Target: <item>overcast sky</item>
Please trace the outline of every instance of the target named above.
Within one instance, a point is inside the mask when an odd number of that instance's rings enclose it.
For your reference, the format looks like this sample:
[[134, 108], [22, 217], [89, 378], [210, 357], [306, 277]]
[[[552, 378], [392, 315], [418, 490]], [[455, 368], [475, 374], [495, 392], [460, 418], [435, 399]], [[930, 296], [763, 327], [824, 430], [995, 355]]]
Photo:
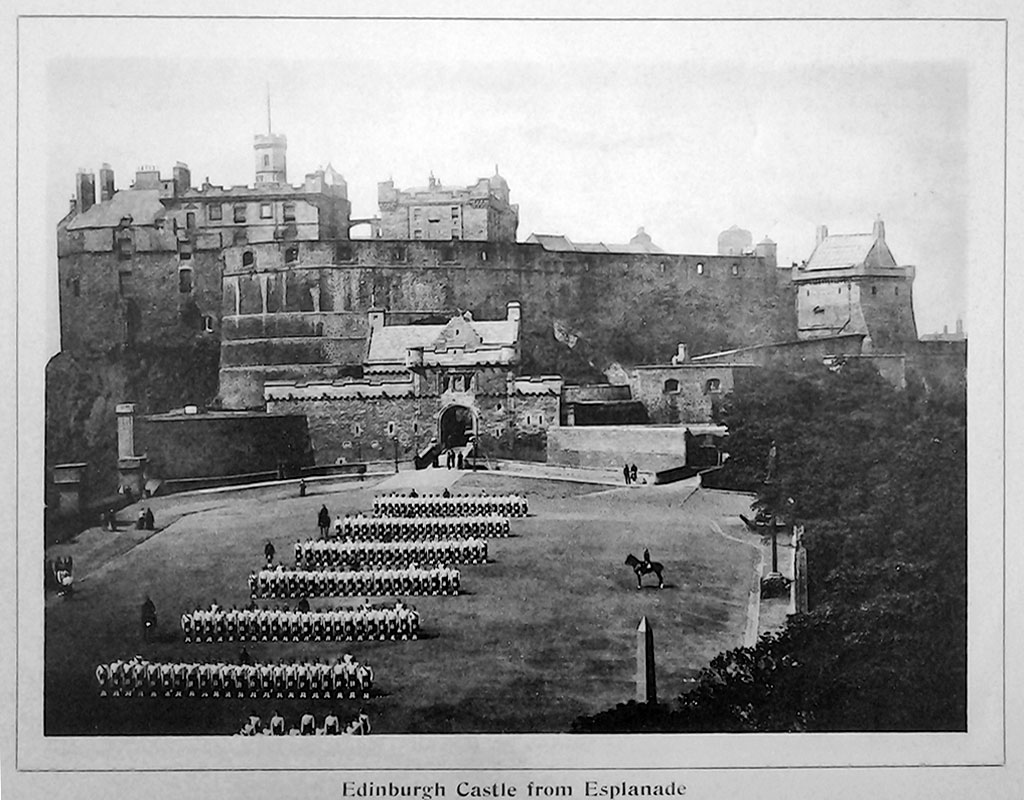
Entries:
[[122, 20], [104, 25], [77, 20], [73, 31], [49, 21], [24, 32], [29, 41], [45, 42], [46, 199], [51, 231], [67, 206], [77, 168], [113, 164], [118, 188], [127, 188], [138, 165], [155, 164], [166, 176], [177, 159], [190, 164], [194, 182], [253, 183], [252, 135], [266, 130], [266, 88], [269, 81], [275, 131], [288, 135], [289, 182], [328, 162], [346, 177], [355, 218], [376, 214], [376, 182], [392, 177], [400, 188], [424, 184], [431, 171], [446, 184], [467, 185], [499, 168], [520, 208], [519, 240], [534, 232], [561, 233], [577, 241], [625, 242], [643, 225], [657, 244], [672, 252], [714, 253], [718, 233], [734, 223], [778, 242], [780, 263], [808, 258], [818, 223], [837, 233], [870, 231], [876, 213], [885, 218], [888, 242], [898, 262], [918, 266], [914, 297], [919, 332], [936, 331], [966, 315], [970, 157], [971, 44], [963, 31], [926, 23], [781, 22], [731, 23]]

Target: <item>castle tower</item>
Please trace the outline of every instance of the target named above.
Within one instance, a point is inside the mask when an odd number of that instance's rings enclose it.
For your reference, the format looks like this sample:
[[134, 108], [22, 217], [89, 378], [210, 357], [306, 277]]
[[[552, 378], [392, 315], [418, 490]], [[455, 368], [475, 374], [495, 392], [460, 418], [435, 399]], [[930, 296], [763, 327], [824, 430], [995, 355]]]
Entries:
[[896, 353], [905, 352], [907, 345], [918, 340], [912, 301], [912, 288], [916, 268], [897, 263], [886, 242], [884, 221], [878, 216], [870, 233], [832, 234], [824, 224], [817, 228], [815, 249], [803, 268], [794, 272], [793, 281], [797, 294], [797, 316], [798, 338], [813, 339], [849, 334], [865, 334], [864, 347], [866, 352]]
[[286, 135], [269, 133], [265, 134], [255, 134], [254, 139], [255, 171], [257, 184], [287, 184], [286, 152], [287, 148]]

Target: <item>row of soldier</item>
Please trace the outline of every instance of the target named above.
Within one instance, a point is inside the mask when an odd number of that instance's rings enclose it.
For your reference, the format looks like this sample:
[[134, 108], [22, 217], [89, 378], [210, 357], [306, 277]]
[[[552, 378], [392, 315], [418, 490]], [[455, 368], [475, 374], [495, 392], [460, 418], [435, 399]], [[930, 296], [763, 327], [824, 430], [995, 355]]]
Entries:
[[181, 615], [181, 625], [185, 642], [258, 641], [343, 641], [417, 639], [421, 621], [417, 611], [399, 600], [392, 606], [371, 606], [368, 602], [356, 608], [337, 608], [312, 611], [293, 610], [286, 607], [274, 609], [202, 609]]
[[138, 655], [127, 661], [117, 661], [97, 666], [95, 673], [101, 696], [228, 697], [258, 697], [341, 698], [368, 697], [373, 685], [373, 672], [371, 666], [354, 661], [348, 653], [332, 664], [322, 661], [307, 663], [275, 663], [237, 664], [221, 662], [212, 663], [150, 662]]
[[335, 525], [336, 537], [360, 540], [395, 541], [417, 541], [454, 538], [479, 537], [493, 538], [510, 536], [509, 517], [496, 514], [457, 516], [443, 516], [367, 517], [360, 514], [353, 517], [343, 517], [341, 526]]
[[390, 595], [457, 595], [460, 589], [460, 573], [458, 569], [444, 565], [421, 567], [412, 563], [409, 567], [392, 569], [376, 568], [361, 570], [315, 570], [287, 569], [280, 565], [273, 569], [264, 568], [250, 574], [248, 579], [250, 594], [253, 598], [326, 597], [365, 595], [373, 596]]
[[498, 514], [513, 517], [525, 517], [528, 512], [528, 505], [525, 497], [521, 495], [496, 495], [476, 494], [470, 495], [430, 494], [421, 496], [413, 493], [407, 494], [393, 493], [374, 497], [373, 512], [375, 516], [434, 516], [441, 517]]
[[372, 567], [406, 567], [414, 563], [487, 563], [488, 543], [484, 538], [463, 538], [420, 541], [325, 541], [318, 538], [295, 542], [295, 563], [297, 567], [316, 568], [338, 565]]
[[369, 717], [362, 712], [343, 726], [338, 716], [332, 711], [324, 717], [323, 725], [318, 727], [314, 716], [310, 713], [306, 713], [301, 716], [299, 726], [289, 728], [284, 719], [275, 709], [268, 724], [264, 725], [260, 716], [252, 712], [244, 726], [236, 735], [245, 736], [272, 735], [368, 735], [371, 731]]

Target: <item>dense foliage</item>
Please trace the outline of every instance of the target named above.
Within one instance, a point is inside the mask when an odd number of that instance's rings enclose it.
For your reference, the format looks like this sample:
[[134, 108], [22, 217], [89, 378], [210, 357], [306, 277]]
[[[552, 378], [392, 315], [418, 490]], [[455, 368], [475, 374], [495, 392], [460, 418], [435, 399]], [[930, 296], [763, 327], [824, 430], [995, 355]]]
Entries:
[[[966, 400], [962, 391], [938, 389], [928, 393], [894, 390], [869, 367], [851, 363], [836, 369], [795, 373], [778, 368], [762, 370], [725, 401], [720, 420], [730, 428], [729, 459], [721, 477], [727, 485], [758, 491], [757, 505], [771, 512], [784, 512], [806, 526], [811, 611], [792, 618], [782, 632], [761, 637], [756, 646], [722, 653], [704, 669], [692, 691], [654, 709], [632, 703], [575, 722], [574, 731], [789, 731], [966, 730]], [[768, 453], [774, 441], [777, 453], [770, 471]]]

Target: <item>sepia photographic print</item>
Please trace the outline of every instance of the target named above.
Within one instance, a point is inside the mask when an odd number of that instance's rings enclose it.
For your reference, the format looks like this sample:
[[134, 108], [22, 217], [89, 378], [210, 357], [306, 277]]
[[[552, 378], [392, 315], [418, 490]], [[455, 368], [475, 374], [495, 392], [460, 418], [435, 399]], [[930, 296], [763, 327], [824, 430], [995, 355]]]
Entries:
[[1021, 795], [1010, 708], [1018, 700], [1013, 564], [1009, 386], [1014, 192], [1014, 76], [1007, 69], [1021, 20], [995, 1], [968, 14], [947, 3], [816, 7], [674, 4], [582, 6], [357, 4], [153, 9], [110, 2], [84, 12], [55, 3], [26, 3], [6, 17], [16, 228], [9, 271], [11, 539], [9, 706], [2, 777], [12, 796], [105, 797], [121, 789], [155, 796], [441, 798], [811, 797]]

